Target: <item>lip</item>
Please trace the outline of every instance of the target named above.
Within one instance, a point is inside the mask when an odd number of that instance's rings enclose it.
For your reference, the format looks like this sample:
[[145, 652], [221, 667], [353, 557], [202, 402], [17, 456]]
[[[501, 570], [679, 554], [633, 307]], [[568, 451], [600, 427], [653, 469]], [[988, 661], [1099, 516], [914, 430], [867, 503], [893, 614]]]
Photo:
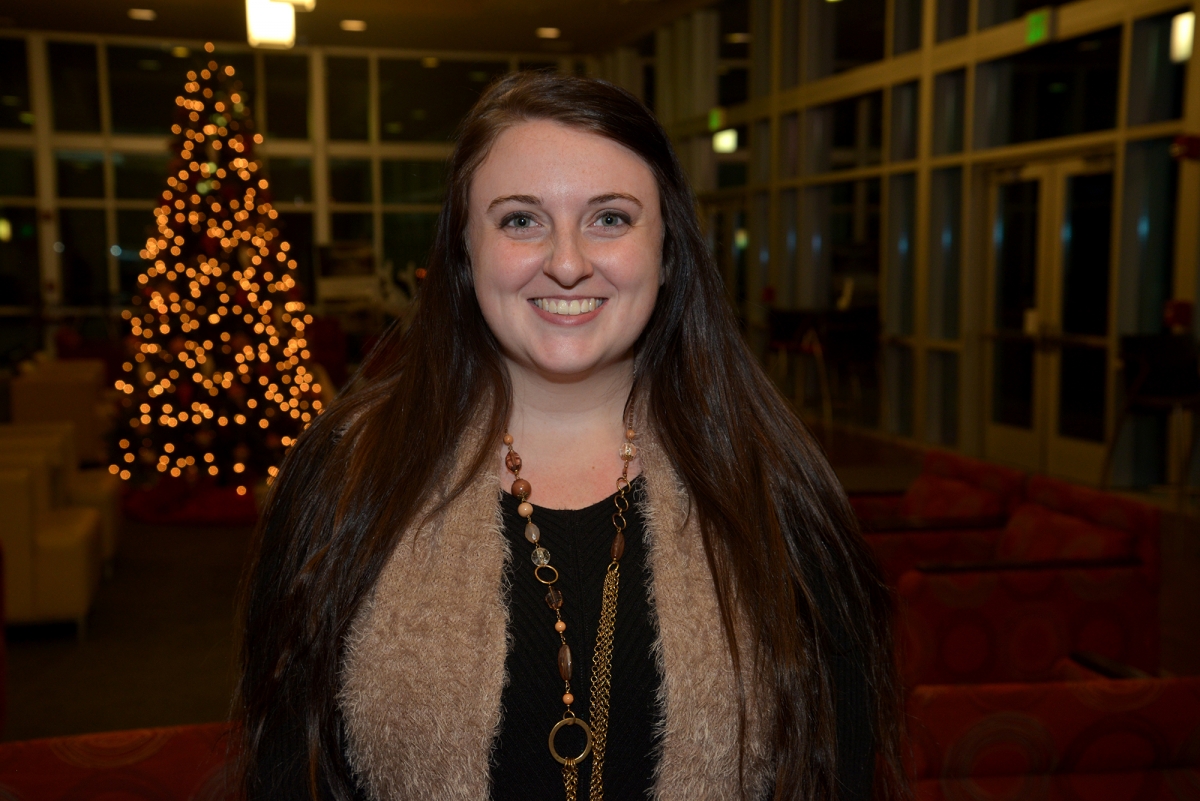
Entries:
[[[609, 298], [604, 298], [605, 302], [592, 311], [573, 316], [567, 315], [554, 314], [539, 308], [533, 302], [536, 298], [529, 298], [528, 303], [529, 307], [543, 320], [549, 323], [562, 326], [576, 326], [585, 324], [595, 319], [608, 304]], [[561, 300], [570, 300], [578, 298], [551, 296], [538, 296], [542, 298]]]

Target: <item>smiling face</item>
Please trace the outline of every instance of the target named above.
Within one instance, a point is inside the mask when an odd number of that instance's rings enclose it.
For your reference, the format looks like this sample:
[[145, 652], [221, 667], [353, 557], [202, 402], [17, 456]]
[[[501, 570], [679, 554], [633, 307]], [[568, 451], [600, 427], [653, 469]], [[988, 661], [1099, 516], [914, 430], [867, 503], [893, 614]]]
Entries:
[[498, 136], [474, 177], [469, 192], [468, 239], [476, 294], [485, 319], [508, 359], [555, 381], [586, 376], [628, 359], [653, 310], [660, 281], [663, 229], [658, 188], [652, 171], [638, 155], [612, 140], [551, 121], [541, 120], [513, 125]]

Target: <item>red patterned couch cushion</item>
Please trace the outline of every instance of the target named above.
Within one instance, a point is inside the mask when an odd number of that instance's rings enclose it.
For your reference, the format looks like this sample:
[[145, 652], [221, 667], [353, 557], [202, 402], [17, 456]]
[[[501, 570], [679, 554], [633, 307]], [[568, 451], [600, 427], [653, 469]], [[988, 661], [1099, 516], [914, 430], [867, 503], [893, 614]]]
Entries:
[[928, 450], [923, 459], [923, 474], [939, 476], [967, 483], [990, 493], [1000, 500], [1002, 512], [1010, 512], [1023, 497], [1026, 476], [1023, 472], [988, 462], [963, 456], [949, 451]]
[[1056, 662], [1073, 651], [1090, 651], [1152, 673], [1157, 672], [1159, 635], [1157, 583], [1139, 567], [1093, 567], [1066, 569], [1002, 569], [943, 572], [908, 571], [897, 583], [902, 641], [901, 659], [907, 685], [1051, 680]]
[[1006, 511], [1004, 499], [992, 491], [958, 479], [923, 473], [912, 482], [901, 499], [898, 510], [903, 517], [944, 518], [999, 517]]
[[1161, 515], [1157, 508], [1118, 495], [1068, 483], [1057, 479], [1039, 475], [1029, 477], [1026, 488], [1026, 496], [1029, 501], [1058, 512], [1085, 520], [1108, 529], [1115, 529], [1131, 533], [1135, 538], [1133, 546], [1143, 564], [1157, 575], [1160, 560], [1159, 545]]
[[1131, 799], [1195, 799], [1200, 795], [1200, 678], [1189, 678], [917, 687], [908, 699], [909, 724], [913, 752], [912, 767], [919, 799]]
[[[1157, 547], [1138, 547], [1143, 541], [1157, 541], [1157, 532], [1144, 535], [1132, 530], [1101, 525], [1072, 513], [1065, 513], [1031, 501], [1017, 506], [1004, 528], [933, 529], [913, 531], [872, 531], [865, 534], [886, 576], [893, 581], [905, 572], [926, 565], [943, 565], [996, 562], [1037, 562], [1055, 560], [1104, 560], [1125, 558], [1144, 561], [1148, 558], [1156, 558]], [[1146, 567], [1151, 576], [1157, 576], [1157, 562], [1148, 562]], [[1085, 490], [1092, 495], [1104, 496], [1104, 493]]]
[[1132, 532], [1097, 525], [1079, 517], [1054, 511], [1034, 502], [1020, 505], [1013, 514], [997, 544], [995, 558], [1002, 561], [1039, 561], [1059, 559], [1135, 558], [1134, 544], [1136, 537]]
[[1000, 526], [1022, 496], [1024, 473], [944, 451], [933, 450], [925, 454], [922, 472], [909, 486], [904, 495], [851, 497], [851, 503], [864, 528], [871, 531], [923, 528], [934, 526]]
[[0, 744], [0, 798], [24, 801], [80, 801], [84, 799], [176, 801], [223, 801], [232, 797], [228, 760], [229, 724], [222, 723], [111, 732]]
[[922, 565], [935, 564], [979, 563], [994, 560], [1003, 529], [964, 529], [870, 532], [865, 537], [888, 581], [895, 582], [901, 575]]

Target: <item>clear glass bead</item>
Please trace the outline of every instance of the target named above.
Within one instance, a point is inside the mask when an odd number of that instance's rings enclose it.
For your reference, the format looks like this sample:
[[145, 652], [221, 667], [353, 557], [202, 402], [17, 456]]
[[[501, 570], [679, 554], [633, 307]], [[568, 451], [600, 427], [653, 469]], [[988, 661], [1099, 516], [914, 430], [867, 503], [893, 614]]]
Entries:
[[535, 565], [539, 566], [543, 566], [549, 563], [550, 559], [550, 554], [548, 550], [539, 546], [532, 553], [532, 560]]
[[636, 446], [629, 442], [626, 442], [621, 445], [619, 453], [621, 458], [626, 461], [633, 459], [636, 456], [637, 450]]
[[536, 544], [540, 539], [540, 530], [536, 524], [533, 524], [530, 520], [525, 527], [525, 538], [531, 543]]

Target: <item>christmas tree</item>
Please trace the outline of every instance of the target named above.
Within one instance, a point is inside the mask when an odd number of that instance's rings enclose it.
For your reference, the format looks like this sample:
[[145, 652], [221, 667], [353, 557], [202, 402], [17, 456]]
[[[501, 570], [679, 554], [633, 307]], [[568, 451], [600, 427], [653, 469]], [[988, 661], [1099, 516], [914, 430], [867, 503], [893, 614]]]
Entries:
[[147, 240], [141, 255], [146, 263], [129, 309], [121, 315], [131, 324], [123, 379], [116, 382], [122, 403], [114, 437], [118, 455], [110, 471], [124, 479], [147, 483], [163, 475], [235, 485], [241, 495], [257, 480], [274, 475], [284, 451], [321, 408], [320, 389], [310, 366], [304, 328], [311, 322], [292, 276], [297, 264], [275, 225], [276, 217], [254, 148], [264, 140], [255, 130], [235, 68], [210, 59], [204, 68], [188, 72], [183, 94], [177, 97], [171, 169], [155, 213], [158, 233]]

